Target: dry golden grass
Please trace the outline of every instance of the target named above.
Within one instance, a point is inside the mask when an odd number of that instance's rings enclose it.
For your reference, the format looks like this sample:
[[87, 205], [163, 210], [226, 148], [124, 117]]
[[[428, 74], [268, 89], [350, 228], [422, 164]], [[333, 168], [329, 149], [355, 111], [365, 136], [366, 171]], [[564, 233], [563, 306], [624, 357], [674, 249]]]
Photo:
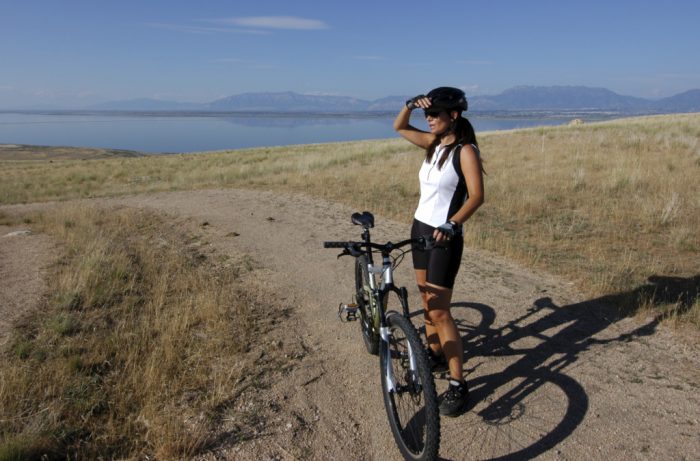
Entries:
[[246, 423], [242, 415], [232, 408], [249, 377], [258, 375], [252, 360], [246, 352], [253, 337], [260, 333], [257, 319], [271, 312], [257, 293], [247, 293], [241, 280], [250, 262], [230, 261], [227, 271], [194, 251], [189, 238], [156, 216], [131, 210], [104, 210], [81, 206], [68, 206], [32, 219], [32, 227], [55, 237], [65, 250], [49, 281], [50, 288], [41, 310], [19, 324], [11, 349], [3, 352], [3, 364], [0, 368], [0, 459], [89, 459], [140, 458], [177, 459], [194, 454], [210, 443], [214, 428], [224, 417]]
[[[592, 296], [629, 291], [633, 293], [653, 275], [690, 279], [698, 273], [698, 254], [700, 250], [700, 113], [635, 118], [601, 123], [479, 134], [479, 138], [486, 165], [486, 202], [467, 227], [467, 244], [497, 252], [530, 265], [547, 269], [573, 281]], [[254, 187], [299, 192], [335, 201], [409, 222], [418, 197], [417, 171], [423, 154], [401, 139], [255, 149], [212, 153], [103, 160], [40, 162], [4, 162], [0, 174], [0, 204], [168, 190], [229, 187]], [[663, 308], [686, 316], [687, 302], [678, 300]], [[634, 298], [623, 309], [636, 310], [648, 300]]]
[[[598, 295], [624, 291], [634, 291], [651, 276], [691, 278], [697, 275], [700, 247], [700, 115], [679, 115], [623, 120], [586, 126], [528, 130], [512, 136], [506, 134], [489, 136], [487, 152], [493, 152], [492, 172], [487, 199], [489, 203], [475, 225], [473, 239], [479, 245], [543, 267], [572, 279], [589, 292]], [[632, 309], [645, 300], [629, 299]], [[681, 300], [687, 310], [690, 300]], [[693, 291], [697, 300], [697, 280]]]

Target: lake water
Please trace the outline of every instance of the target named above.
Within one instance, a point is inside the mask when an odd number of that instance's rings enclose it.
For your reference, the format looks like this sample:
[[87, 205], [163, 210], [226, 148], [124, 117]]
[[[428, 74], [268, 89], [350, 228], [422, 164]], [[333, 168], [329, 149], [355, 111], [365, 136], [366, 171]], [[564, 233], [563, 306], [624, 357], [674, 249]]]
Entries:
[[[130, 112], [126, 113], [32, 112], [0, 112], [0, 144], [26, 144], [56, 146], [96, 147], [133, 150], [151, 153], [175, 153], [243, 148], [390, 138], [398, 137], [392, 128], [393, 114], [359, 114], [345, 115], [258, 113], [195, 114], [179, 113], [162, 114]], [[477, 115], [469, 116], [477, 132], [563, 124], [581, 115], [564, 114], [554, 115]], [[423, 118], [417, 113], [411, 123], [422, 129], [427, 129]]]

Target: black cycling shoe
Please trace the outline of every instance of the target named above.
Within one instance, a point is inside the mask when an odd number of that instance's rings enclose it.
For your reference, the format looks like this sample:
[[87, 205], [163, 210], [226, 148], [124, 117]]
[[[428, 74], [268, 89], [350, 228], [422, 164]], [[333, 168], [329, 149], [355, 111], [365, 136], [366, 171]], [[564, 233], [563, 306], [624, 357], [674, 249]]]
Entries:
[[443, 372], [448, 370], [449, 368], [447, 360], [445, 356], [441, 354], [436, 354], [429, 348], [427, 348], [427, 352], [430, 366], [432, 372]]
[[450, 379], [450, 385], [447, 391], [442, 394], [439, 398], [439, 411], [441, 415], [446, 416], [455, 417], [460, 415], [466, 411], [469, 401], [469, 392], [466, 382], [458, 382]]

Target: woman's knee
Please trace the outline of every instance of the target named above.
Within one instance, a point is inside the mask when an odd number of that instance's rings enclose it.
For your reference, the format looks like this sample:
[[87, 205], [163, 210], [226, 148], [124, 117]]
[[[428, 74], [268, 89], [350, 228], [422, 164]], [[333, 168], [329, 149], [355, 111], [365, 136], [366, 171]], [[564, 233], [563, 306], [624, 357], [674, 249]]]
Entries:
[[441, 309], [437, 308], [425, 311], [425, 316], [427, 321], [434, 325], [439, 325], [443, 324], [448, 323], [453, 320], [449, 309]]

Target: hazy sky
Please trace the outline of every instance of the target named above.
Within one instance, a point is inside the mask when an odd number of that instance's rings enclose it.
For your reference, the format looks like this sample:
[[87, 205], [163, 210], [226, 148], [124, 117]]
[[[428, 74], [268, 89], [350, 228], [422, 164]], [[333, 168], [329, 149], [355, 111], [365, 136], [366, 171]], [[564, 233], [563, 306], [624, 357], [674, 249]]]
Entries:
[[657, 98], [700, 87], [700, 4], [699, 0], [669, 1], [624, 0], [552, 1], [478, 1], [254, 0], [148, 1], [0, 0], [0, 108], [44, 104], [79, 106], [101, 101], [142, 97], [182, 101], [205, 102], [243, 92], [274, 91], [343, 95], [371, 99], [392, 95], [411, 95], [442, 85], [461, 86], [469, 95], [498, 93], [515, 85], [579, 85], [605, 87], [622, 94]]

